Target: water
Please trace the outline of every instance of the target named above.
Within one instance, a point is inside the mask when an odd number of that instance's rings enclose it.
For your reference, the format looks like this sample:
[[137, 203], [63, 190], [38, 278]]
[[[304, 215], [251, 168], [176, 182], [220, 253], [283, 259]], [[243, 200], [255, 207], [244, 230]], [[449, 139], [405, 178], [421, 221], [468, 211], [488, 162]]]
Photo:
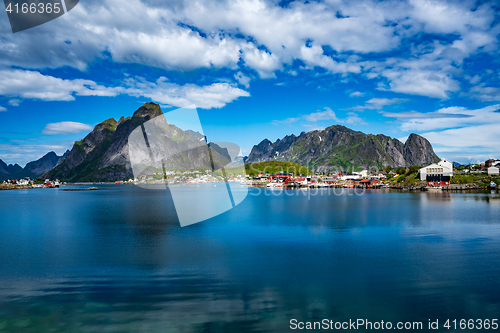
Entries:
[[422, 321], [426, 329], [429, 320], [439, 319], [441, 327], [446, 319], [492, 319], [500, 317], [500, 199], [498, 194], [367, 191], [361, 196], [350, 190], [287, 191], [251, 188], [248, 197], [236, 208], [204, 222], [181, 228], [174, 211], [168, 192], [139, 189], [132, 185], [100, 185], [101, 191], [67, 192], [55, 189], [0, 191], [0, 332], [279, 332], [290, 331], [290, 320], [307, 321], [363, 319], [374, 321]]

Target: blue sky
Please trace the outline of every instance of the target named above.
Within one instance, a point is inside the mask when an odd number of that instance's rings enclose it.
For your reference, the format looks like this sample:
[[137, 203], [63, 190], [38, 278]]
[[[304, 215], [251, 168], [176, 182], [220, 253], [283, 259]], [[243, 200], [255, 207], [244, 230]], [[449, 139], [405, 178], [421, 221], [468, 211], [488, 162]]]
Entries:
[[97, 123], [112, 117], [130, 116], [143, 102], [158, 102], [164, 111], [193, 105], [197, 107], [205, 132], [211, 141], [230, 141], [239, 144], [245, 154], [265, 137], [273, 141], [284, 136], [340, 124], [367, 133], [381, 133], [404, 140], [411, 133], [421, 134], [431, 142], [439, 156], [464, 163], [500, 156], [500, 59], [499, 55], [500, 7], [496, 1], [351, 1], [329, 0], [321, 1], [209, 0], [205, 1], [111, 0], [82, 0], [73, 10], [52, 22], [15, 34], [11, 32], [6, 12], [0, 13], [0, 159], [8, 163], [26, 164], [52, 150], [61, 154], [89, 132]]

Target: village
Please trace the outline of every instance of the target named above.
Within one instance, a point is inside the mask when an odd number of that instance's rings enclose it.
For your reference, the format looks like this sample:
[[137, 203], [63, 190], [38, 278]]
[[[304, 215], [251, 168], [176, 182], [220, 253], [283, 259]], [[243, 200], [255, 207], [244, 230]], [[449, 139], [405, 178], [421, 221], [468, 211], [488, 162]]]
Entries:
[[[440, 161], [421, 168], [415, 166], [408, 168], [401, 167], [394, 169], [387, 167], [381, 171], [371, 172], [365, 169], [361, 171], [348, 173], [297, 175], [292, 172], [283, 171], [274, 173], [263, 172], [253, 176], [248, 174], [243, 175], [243, 168], [239, 168], [238, 173], [233, 169], [228, 169], [227, 174], [220, 169], [215, 172], [208, 170], [204, 172], [197, 170], [190, 170], [158, 172], [148, 176], [116, 182], [114, 184], [193, 184], [223, 182], [236, 182], [244, 185], [274, 188], [320, 188], [324, 187], [347, 188], [365, 188], [380, 189], [389, 188], [417, 190], [441, 190], [489, 188], [498, 188], [498, 179], [500, 167], [500, 160], [490, 159], [480, 164], [470, 165], [461, 165], [455, 168], [452, 162], [442, 158]], [[6, 180], [1, 184], [0, 189], [29, 188], [56, 188], [67, 183], [48, 179], [43, 180], [26, 177], [22, 179]], [[484, 185], [485, 180], [490, 181], [484, 186], [478, 186], [474, 184], [469, 184], [470, 179], [481, 179]], [[465, 176], [465, 181], [459, 181]], [[478, 175], [474, 178], [469, 178], [474, 175]]]
[[[452, 178], [457, 175], [466, 174], [477, 174], [482, 176], [483, 181], [495, 176], [499, 177], [500, 160], [491, 159], [478, 165], [459, 166], [456, 170], [453, 166], [453, 163], [445, 159], [441, 159], [440, 161], [421, 168], [416, 167], [404, 168], [400, 167], [393, 170], [390, 167], [380, 172], [370, 172], [365, 169], [359, 172], [331, 174], [325, 175], [293, 176], [294, 174], [285, 172], [272, 174], [266, 174], [262, 173], [254, 177], [248, 179], [247, 184], [255, 186], [264, 186], [272, 188], [286, 188], [303, 187], [316, 188], [320, 187], [353, 188], [388, 188], [407, 189], [414, 190], [418, 189], [425, 190], [456, 190], [473, 189], [485, 187], [492, 188], [497, 188], [498, 184], [492, 180], [485, 186], [481, 186], [475, 183], [471, 184], [464, 183], [459, 181], [453, 183]], [[409, 182], [404, 182], [403, 180], [406, 175], [411, 175], [405, 179], [414, 180]], [[483, 178], [487, 175], [489, 178]]]

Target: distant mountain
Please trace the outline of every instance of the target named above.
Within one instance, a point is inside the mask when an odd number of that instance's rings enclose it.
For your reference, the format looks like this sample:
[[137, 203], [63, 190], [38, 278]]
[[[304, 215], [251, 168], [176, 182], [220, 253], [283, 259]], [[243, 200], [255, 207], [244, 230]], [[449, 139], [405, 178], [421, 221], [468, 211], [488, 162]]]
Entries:
[[[171, 124], [167, 124], [163, 117], [158, 117], [163, 114], [159, 105], [153, 103], [146, 103], [137, 110], [132, 117], [122, 118], [118, 121], [112, 118], [99, 123], [82, 141], [77, 141], [62, 163], [46, 174], [47, 178], [73, 182], [82, 181], [113, 181], [131, 179], [139, 172], [141, 176], [159, 172], [162, 167], [168, 170], [179, 168], [191, 169], [200, 168], [211, 168], [210, 159], [205, 145], [200, 143], [201, 133], [184, 131]], [[212, 148], [214, 164], [227, 162], [223, 148], [214, 145]], [[164, 165], [149, 165], [152, 156], [154, 161], [163, 160]], [[130, 156], [130, 150], [136, 152], [135, 156]], [[138, 136], [129, 142], [129, 137]]]
[[59, 156], [54, 152], [50, 152], [38, 160], [29, 163], [25, 166], [24, 170], [29, 172], [36, 177], [40, 176], [50, 171], [56, 166], [62, 162], [69, 152], [69, 149], [63, 156]]
[[23, 168], [17, 164], [12, 164], [8, 165], [0, 159], [0, 181], [3, 181], [9, 179], [15, 179], [22, 178], [26, 177], [23, 172]]
[[302, 132], [299, 136], [291, 135], [273, 143], [266, 139], [253, 147], [246, 163], [252, 163], [276, 160], [293, 162], [321, 172], [328, 171], [352, 171], [352, 169], [371, 168], [383, 169], [386, 165], [393, 167], [430, 164], [440, 159], [434, 152], [430, 143], [424, 138], [416, 134], [411, 134], [404, 144], [398, 140], [381, 134], [375, 135], [359, 132], [340, 125], [334, 125], [320, 131]]
[[40, 176], [53, 169], [57, 165], [63, 161], [65, 157], [69, 152], [68, 150], [63, 156], [59, 156], [54, 152], [50, 152], [45, 155], [37, 161], [30, 162], [23, 168], [17, 164], [12, 165], [7, 165], [2, 161], [0, 159], [0, 181], [11, 179], [16, 179], [28, 177], [32, 178], [36, 178]]
[[14, 174], [19, 172], [23, 170], [23, 168], [17, 164], [12, 164], [8, 165], [1, 160], [0, 161], [0, 172], [6, 174]]
[[200, 133], [196, 131], [190, 130], [186, 130], [185, 132], [193, 136], [199, 140], [205, 139], [205, 136]]
[[236, 167], [245, 164], [248, 158], [247, 156], [238, 156], [233, 159], [233, 160], [228, 166], [227, 164], [228, 169], [230, 167]]

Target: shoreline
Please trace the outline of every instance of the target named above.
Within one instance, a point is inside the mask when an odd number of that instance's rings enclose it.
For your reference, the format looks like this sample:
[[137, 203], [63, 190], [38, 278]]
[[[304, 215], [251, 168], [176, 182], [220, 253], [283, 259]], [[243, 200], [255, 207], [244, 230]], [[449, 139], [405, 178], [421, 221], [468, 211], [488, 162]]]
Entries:
[[[306, 186], [301, 186], [273, 187], [268, 189], [277, 190], [282, 190], [327, 189], [337, 188], [353, 189], [385, 190], [396, 190], [406, 192], [427, 192], [432, 191], [433, 188], [423, 187], [393, 186], [383, 187], [359, 187], [349, 188], [341, 186], [330, 186], [320, 187], [316, 186], [312, 187]], [[500, 188], [481, 187], [473, 183], [471, 184], [453, 184], [449, 186], [444, 186], [438, 189], [441, 191], [452, 192], [482, 192], [491, 190], [496, 191], [500, 190]], [[62, 191], [84, 191], [90, 189], [65, 189], [62, 187], [70, 186], [93, 185], [134, 185], [134, 183], [99, 182], [83, 182], [77, 183], [61, 184], [59, 188]], [[0, 185], [0, 191], [17, 190], [40, 189], [55, 188], [53, 187], [39, 187], [16, 185]], [[263, 188], [269, 188], [264, 185], [247, 185], [248, 187]], [[91, 189], [99, 189], [94, 187]]]

